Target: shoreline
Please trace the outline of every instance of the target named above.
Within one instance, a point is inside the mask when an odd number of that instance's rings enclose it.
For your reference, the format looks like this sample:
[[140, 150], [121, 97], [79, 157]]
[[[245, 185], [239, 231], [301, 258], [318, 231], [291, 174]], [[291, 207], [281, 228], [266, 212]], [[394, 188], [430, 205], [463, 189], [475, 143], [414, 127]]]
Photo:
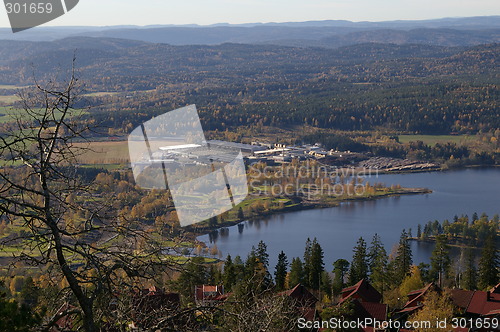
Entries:
[[[239, 220], [234, 220], [226, 221], [214, 227], [202, 227], [196, 228], [190, 227], [189, 231], [194, 237], [194, 241], [205, 244], [205, 243], [197, 241], [196, 238], [200, 236], [209, 234], [217, 230], [238, 225], [244, 222], [257, 220], [274, 215], [313, 209], [319, 209], [335, 207], [344, 202], [355, 201], [366, 201], [385, 198], [387, 197], [405, 195], [427, 194], [434, 192], [430, 189], [426, 188], [400, 188], [401, 192], [395, 192], [382, 194], [371, 197], [349, 197], [341, 200], [335, 199], [330, 202], [311, 203], [294, 198], [291, 198], [297, 200], [293, 206], [289, 206], [283, 209], [264, 212], [257, 216], [253, 216]], [[466, 165], [464, 166], [450, 168], [428, 169], [422, 170], [390, 171], [378, 170], [378, 175], [425, 173], [457, 171], [466, 169], [491, 168], [500, 168], [500, 165]]]
[[301, 200], [292, 205], [282, 209], [272, 210], [240, 220], [234, 220], [226, 221], [214, 227], [206, 227], [195, 229], [189, 229], [193, 233], [195, 239], [202, 235], [206, 235], [224, 228], [232, 227], [247, 221], [255, 221], [273, 215], [316, 209], [323, 209], [336, 207], [345, 202], [362, 201], [367, 201], [405, 195], [431, 194], [433, 191], [427, 188], [401, 188], [394, 191], [366, 197], [367, 196], [357, 196], [342, 198], [339, 199], [332, 197], [326, 200], [311, 201]]
[[[474, 246], [469, 245], [462, 243], [447, 243], [447, 244], [450, 248], [467, 249], [478, 250], [482, 250], [483, 248], [484, 247]], [[415, 237], [408, 238], [409, 241], [413, 241], [418, 243], [422, 243], [435, 244], [436, 240], [435, 236], [433, 236], [428, 238], [422, 239]]]

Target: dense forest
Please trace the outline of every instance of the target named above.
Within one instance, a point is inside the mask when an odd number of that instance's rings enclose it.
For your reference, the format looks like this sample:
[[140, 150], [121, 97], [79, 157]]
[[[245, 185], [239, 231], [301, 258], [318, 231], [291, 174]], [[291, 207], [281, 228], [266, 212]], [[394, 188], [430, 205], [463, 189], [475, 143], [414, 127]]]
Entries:
[[[498, 112], [498, 64], [499, 44], [491, 44], [466, 48], [418, 45], [364, 44], [333, 49], [227, 44], [216, 46], [175, 46], [109, 39], [76, 38], [48, 43], [38, 43], [3, 41], [8, 47], [3, 49], [4, 60], [0, 72], [0, 83], [25, 85], [32, 82], [33, 70], [38, 78], [57, 72], [72, 58], [76, 48], [77, 63], [82, 80], [88, 78], [86, 88], [88, 92], [105, 92], [109, 94], [90, 95], [87, 103], [103, 105], [103, 112], [91, 116], [109, 127], [125, 129], [142, 121], [142, 114], [150, 116], [188, 104], [197, 104], [206, 129], [222, 130], [245, 126], [259, 126], [292, 127], [298, 125], [344, 130], [376, 130], [382, 128], [400, 132], [436, 134], [493, 132], [500, 126]], [[13, 59], [13, 53], [26, 50], [26, 56]]]

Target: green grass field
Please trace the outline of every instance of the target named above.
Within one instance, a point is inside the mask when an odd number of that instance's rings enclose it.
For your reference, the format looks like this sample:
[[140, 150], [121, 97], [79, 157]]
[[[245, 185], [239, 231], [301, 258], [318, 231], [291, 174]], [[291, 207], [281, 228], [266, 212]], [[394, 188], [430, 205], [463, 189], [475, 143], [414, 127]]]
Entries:
[[[0, 123], [5, 123], [13, 121], [16, 117], [16, 116], [21, 115], [26, 113], [25, 109], [14, 108], [11, 106], [0, 106]], [[73, 116], [77, 116], [82, 115], [88, 113], [85, 111], [81, 111], [75, 110], [75, 111]], [[0, 98], [2, 97], [1, 95]]]
[[400, 143], [407, 143], [412, 142], [421, 141], [428, 145], [434, 145], [438, 143], [442, 144], [450, 142], [451, 143], [462, 144], [467, 142], [471, 142], [477, 139], [475, 136], [467, 135], [400, 135], [398, 136]]
[[[13, 120], [14, 116], [21, 114], [26, 111], [22, 109], [16, 109], [9, 106], [0, 106], [0, 123], [5, 123], [9, 122]], [[1, 100], [2, 96], [0, 96]]]

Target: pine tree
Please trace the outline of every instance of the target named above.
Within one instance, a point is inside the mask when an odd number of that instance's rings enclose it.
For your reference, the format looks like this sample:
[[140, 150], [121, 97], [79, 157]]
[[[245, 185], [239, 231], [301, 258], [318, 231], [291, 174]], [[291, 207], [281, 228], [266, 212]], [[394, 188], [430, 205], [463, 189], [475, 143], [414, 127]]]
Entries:
[[192, 298], [192, 293], [196, 285], [202, 285], [208, 283], [209, 275], [208, 271], [204, 262], [204, 257], [192, 257], [184, 266], [184, 268], [178, 279], [176, 280], [175, 285], [176, 289], [186, 298]]
[[466, 268], [464, 274], [463, 272], [462, 282], [460, 286], [460, 287], [465, 289], [468, 290], [475, 290], [477, 287], [477, 270], [475, 266], [474, 255], [473, 251], [469, 248], [466, 253]]
[[257, 294], [267, 290], [271, 288], [273, 284], [271, 276], [267, 268], [267, 264], [268, 255], [266, 249], [265, 244], [261, 241], [258, 249], [252, 248], [252, 250], [248, 256], [245, 265], [245, 276], [244, 281], [246, 284], [247, 289], [252, 288]]
[[369, 268], [368, 264], [367, 249], [365, 240], [361, 236], [358, 241], [356, 246], [353, 250], [354, 253], [349, 274], [349, 284], [354, 285], [362, 279], [368, 279], [368, 272]]
[[252, 247], [252, 249], [248, 255], [246, 261], [245, 259], [244, 268], [244, 279], [249, 279], [253, 277], [257, 269], [257, 266], [259, 262], [256, 256], [256, 252], [255, 247]]
[[479, 219], [478, 216], [477, 212], [474, 212], [472, 216], [472, 220], [473, 222], [478, 220]]
[[215, 285], [219, 285], [223, 281], [222, 274], [218, 266], [214, 264], [211, 264], [207, 272], [208, 273], [207, 280], [208, 284]]
[[445, 235], [438, 235], [436, 238], [436, 242], [435, 247], [432, 253], [430, 258], [431, 264], [431, 269], [430, 271], [431, 277], [438, 281], [438, 285], [442, 288], [444, 285], [444, 281], [448, 274], [451, 265], [451, 261], [449, 255], [449, 247], [447, 243], [447, 239]]
[[478, 287], [483, 290], [496, 285], [499, 281], [499, 262], [498, 251], [496, 247], [496, 238], [494, 234], [491, 234], [486, 240], [485, 246], [482, 251], [481, 257], [479, 263], [479, 271]]
[[278, 256], [278, 261], [276, 265], [274, 274], [275, 276], [275, 280], [276, 290], [280, 291], [285, 289], [285, 284], [287, 273], [288, 263], [286, 254], [285, 254], [282, 250]]
[[320, 288], [322, 272], [324, 271], [324, 264], [323, 259], [324, 255], [321, 247], [316, 238], [314, 238], [311, 247], [310, 261], [308, 265], [309, 274], [308, 278], [310, 279], [308, 283], [311, 288], [316, 290]]
[[260, 261], [267, 270], [269, 266], [269, 255], [267, 252], [267, 245], [261, 240], [258, 244], [257, 248], [255, 251], [255, 255], [257, 259]]
[[224, 267], [224, 272], [222, 278], [225, 289], [228, 293], [232, 288], [235, 284], [237, 280], [236, 270], [235, 266], [232, 261], [232, 259], [230, 255], [228, 255], [225, 262]]
[[289, 283], [288, 288], [295, 287], [298, 283], [304, 284], [304, 273], [303, 264], [300, 258], [294, 258], [292, 261], [290, 269], [289, 278]]
[[370, 276], [373, 286], [383, 294], [386, 287], [386, 283], [387, 265], [388, 260], [387, 253], [382, 243], [379, 235], [375, 234], [368, 252], [369, 266], [371, 272]]
[[305, 276], [303, 280], [304, 286], [309, 287], [310, 287], [309, 280], [310, 271], [311, 257], [311, 251], [312, 243], [310, 239], [311, 238], [307, 238], [304, 252], [303, 263], [303, 270], [304, 276]]
[[410, 270], [412, 263], [412, 254], [411, 249], [406, 230], [403, 230], [401, 234], [399, 244], [397, 249], [396, 256], [391, 264], [393, 268], [393, 280], [396, 285], [399, 285], [410, 272]]
[[334, 269], [333, 270], [334, 275], [333, 288], [334, 293], [338, 294], [344, 288], [345, 282], [345, 277], [349, 269], [349, 265], [350, 265], [348, 261], [344, 259], [337, 259], [333, 264]]
[[243, 260], [242, 261], [241, 256], [237, 255], [234, 259], [233, 261], [233, 265], [235, 270], [236, 277], [236, 281], [238, 281], [244, 278], [245, 274], [245, 268]]

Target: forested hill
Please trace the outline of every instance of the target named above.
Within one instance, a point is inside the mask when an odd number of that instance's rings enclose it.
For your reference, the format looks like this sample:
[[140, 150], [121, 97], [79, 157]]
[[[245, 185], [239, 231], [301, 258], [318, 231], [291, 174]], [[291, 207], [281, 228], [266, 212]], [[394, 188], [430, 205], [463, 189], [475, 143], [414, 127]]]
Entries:
[[469, 46], [487, 43], [500, 42], [500, 27], [483, 29], [431, 28], [416, 28], [409, 30], [389, 28], [361, 28], [356, 26], [352, 27], [309, 27], [269, 26], [241, 27], [218, 27], [204, 28], [174, 27], [141, 29], [117, 29], [89, 33], [85, 36], [105, 38], [123, 38], [158, 43], [165, 43], [175, 45], [216, 45], [226, 43], [265, 44], [275, 44], [289, 46], [318, 46], [332, 48], [363, 43], [373, 42], [394, 43], [398, 44], [413, 43], [428, 45], [453, 46]]
[[[498, 51], [500, 44], [490, 44], [471, 47], [446, 47], [410, 44], [405, 45], [369, 43], [343, 47], [334, 50], [319, 48], [303, 48], [266, 45], [226, 44], [214, 46], [193, 45], [189, 46], [175, 46], [118, 39], [78, 37], [49, 42], [0, 41], [0, 84], [27, 84], [31, 78], [16, 74], [33, 71], [40, 76], [50, 75], [70, 63], [74, 53], [78, 60], [78, 67], [93, 78], [91, 84], [103, 89], [125, 88], [121, 84], [130, 86], [130, 90], [151, 89], [163, 83], [206, 83], [265, 82], [276, 81], [289, 82], [313, 78], [332, 79], [341, 82], [359, 83], [393, 81], [406, 79], [447, 75], [461, 76], [483, 74], [494, 79], [498, 70]], [[148, 79], [141, 81], [141, 77]]]
[[[65, 67], [69, 68], [76, 48], [77, 66], [89, 92], [123, 92], [128, 98], [118, 95], [107, 100], [108, 110], [169, 109], [181, 105], [196, 103], [210, 126], [220, 128], [252, 124], [283, 125], [309, 124], [314, 126], [355, 130], [367, 130], [384, 126], [392, 129], [423, 133], [476, 132], [480, 130], [493, 130], [500, 127], [498, 82], [500, 74], [499, 58], [500, 44], [490, 44], [471, 47], [449, 47], [407, 44], [403, 45], [367, 43], [334, 49], [316, 48], [300, 48], [266, 45], [225, 44], [216, 46], [176, 46], [115, 39], [79, 37], [45, 43], [0, 41], [0, 84], [30, 84], [33, 79], [33, 71], [38, 79], [51, 76]], [[128, 122], [124, 114], [115, 121]], [[119, 127], [123, 123], [112, 123]]]

